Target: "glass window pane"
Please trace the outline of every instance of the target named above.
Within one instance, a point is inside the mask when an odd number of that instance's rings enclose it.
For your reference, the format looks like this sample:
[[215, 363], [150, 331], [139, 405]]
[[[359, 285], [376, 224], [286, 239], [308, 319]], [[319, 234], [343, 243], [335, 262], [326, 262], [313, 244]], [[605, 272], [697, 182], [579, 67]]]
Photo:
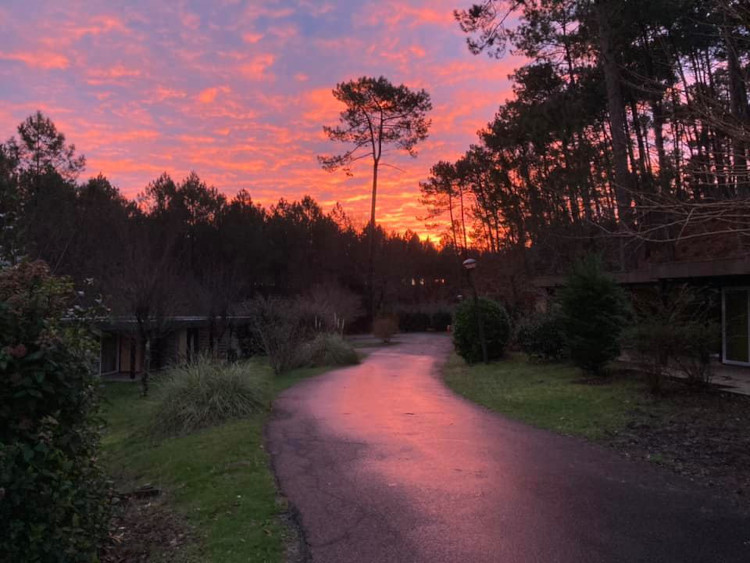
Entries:
[[750, 342], [748, 332], [748, 290], [727, 290], [725, 293], [725, 318], [726, 360], [742, 362], [746, 362], [750, 361]]
[[104, 333], [101, 337], [101, 373], [111, 373], [117, 370], [117, 341], [115, 336], [110, 334]]

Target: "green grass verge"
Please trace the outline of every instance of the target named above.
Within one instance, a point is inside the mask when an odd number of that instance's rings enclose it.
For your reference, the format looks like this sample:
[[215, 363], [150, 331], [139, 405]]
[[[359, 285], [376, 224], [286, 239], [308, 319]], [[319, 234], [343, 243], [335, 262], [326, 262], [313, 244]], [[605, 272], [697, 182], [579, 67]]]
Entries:
[[609, 379], [601, 383], [585, 381], [585, 377], [579, 369], [565, 364], [528, 362], [524, 356], [516, 355], [488, 365], [480, 364], [470, 366], [454, 353], [444, 368], [445, 383], [457, 393], [490, 409], [532, 425], [564, 434], [581, 436], [591, 439], [598, 439], [625, 427], [634, 408], [648, 401], [642, 391], [642, 384], [627, 378]]
[[[147, 426], [156, 401], [140, 398], [138, 385], [133, 383], [107, 383], [104, 388], [105, 402], [103, 413], [108, 426], [103, 441], [104, 460], [119, 489], [127, 490], [149, 483], [164, 490], [170, 508], [185, 516], [197, 535], [199, 545], [192, 546], [184, 556], [184, 560], [227, 562], [273, 562], [282, 560], [287, 532], [279, 517], [286, 509], [279, 504], [268, 455], [263, 446], [263, 427], [269, 412], [199, 431], [186, 436], [154, 441], [149, 437]], [[275, 395], [302, 379], [322, 373], [324, 369], [300, 369], [275, 378], [268, 369]]]

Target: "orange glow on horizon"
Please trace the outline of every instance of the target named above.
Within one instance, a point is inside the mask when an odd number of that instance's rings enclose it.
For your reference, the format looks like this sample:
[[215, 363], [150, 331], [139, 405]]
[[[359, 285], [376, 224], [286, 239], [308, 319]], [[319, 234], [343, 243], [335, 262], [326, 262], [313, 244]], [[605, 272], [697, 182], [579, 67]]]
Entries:
[[185, 5], [127, 7], [110, 0], [94, 0], [84, 6], [71, 3], [41, 9], [21, 4], [0, 7], [5, 32], [0, 38], [0, 78], [4, 85], [0, 110], [0, 141], [11, 136], [19, 123], [38, 108], [48, 115], [87, 158], [85, 177], [104, 174], [130, 199], [164, 171], [178, 181], [192, 171], [230, 197], [245, 188], [257, 202], [269, 206], [283, 197], [291, 201], [310, 194], [327, 212], [339, 201], [355, 224], [365, 224], [369, 216], [371, 165], [363, 159], [348, 178], [343, 172], [327, 173], [319, 167], [316, 156], [346, 150], [324, 139], [322, 125], [335, 125], [341, 108], [330, 92], [338, 82], [364, 75], [385, 76], [394, 82], [429, 90], [433, 100], [431, 137], [420, 146], [417, 160], [395, 154], [387, 156], [380, 173], [377, 218], [387, 230], [416, 231], [421, 238], [439, 239], [439, 232], [426, 228], [418, 187], [437, 160], [455, 160], [475, 141], [476, 131], [492, 118], [499, 104], [511, 94], [507, 75], [524, 61], [511, 58], [501, 61], [471, 55], [452, 15], [456, 0], [312, 3], [302, 0], [293, 8], [283, 4], [260, 5], [240, 0], [198, 8]]

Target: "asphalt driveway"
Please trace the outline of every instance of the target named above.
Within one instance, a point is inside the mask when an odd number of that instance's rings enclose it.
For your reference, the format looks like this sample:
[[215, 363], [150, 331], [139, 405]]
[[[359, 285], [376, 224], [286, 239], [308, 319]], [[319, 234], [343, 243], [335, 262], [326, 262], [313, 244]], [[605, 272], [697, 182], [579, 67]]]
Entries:
[[268, 445], [282, 491], [298, 510], [311, 556], [314, 562], [524, 562], [750, 562], [750, 519], [686, 480], [648, 464], [627, 461], [615, 453], [577, 439], [559, 436], [506, 419], [457, 397], [441, 383], [437, 370], [451, 348], [448, 337], [433, 335], [401, 335], [399, 344], [375, 351], [359, 366], [338, 370], [307, 381], [284, 392], [275, 403], [275, 415], [267, 430]]

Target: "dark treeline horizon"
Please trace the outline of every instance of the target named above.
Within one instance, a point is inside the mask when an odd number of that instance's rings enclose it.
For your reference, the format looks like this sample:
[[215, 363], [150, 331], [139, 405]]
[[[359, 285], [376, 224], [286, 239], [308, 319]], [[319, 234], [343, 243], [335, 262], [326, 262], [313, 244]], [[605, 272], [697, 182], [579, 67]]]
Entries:
[[[219, 317], [238, 312], [237, 306], [257, 296], [303, 296], [321, 285], [365, 297], [369, 238], [367, 227], [356, 229], [339, 204], [327, 214], [310, 195], [294, 202], [281, 197], [275, 204], [265, 207], [254, 202], [249, 192], [243, 189], [230, 198], [205, 183], [194, 171], [178, 182], [165, 173], [149, 183], [134, 200], [126, 199], [103, 174], [79, 182], [86, 163], [49, 118], [38, 112], [19, 125], [17, 136], [0, 145], [0, 243], [3, 257], [10, 262], [23, 258], [44, 260], [55, 274], [70, 276], [88, 295], [101, 295], [113, 315], [162, 316], [185, 314]], [[386, 313], [400, 307], [417, 307], [454, 301], [460, 281], [460, 261], [451, 247], [439, 247], [408, 230], [402, 234], [376, 229], [375, 307]]]
[[[442, 243], [438, 246], [411, 233], [388, 233], [378, 227], [371, 239], [366, 228], [355, 228], [340, 206], [326, 214], [311, 197], [261, 207], [243, 190], [229, 199], [192, 173], [180, 181], [163, 175], [147, 185], [136, 203], [125, 199], [104, 176], [78, 183], [84, 162], [42, 114], [34, 115], [19, 126], [18, 137], [0, 145], [1, 254], [43, 258], [55, 272], [71, 275], [80, 283], [90, 279], [115, 312], [137, 314], [158, 307], [216, 315], [255, 295], [299, 295], [322, 283], [362, 295], [366, 311], [387, 312], [400, 306], [455, 301], [464, 283], [460, 262], [469, 255], [482, 259], [476, 275], [480, 293], [502, 300], [512, 312], [524, 309], [533, 301], [535, 276], [566, 273], [578, 257], [599, 253], [609, 270], [635, 270], [659, 262], [747, 257], [750, 246], [750, 6], [738, 0], [534, 0], [522, 2], [485, 1], [454, 13], [473, 53], [523, 55], [525, 63], [512, 74], [514, 96], [505, 102], [459, 160], [435, 163], [420, 189], [427, 222], [435, 222]], [[374, 283], [368, 291], [368, 243], [375, 241]]]

